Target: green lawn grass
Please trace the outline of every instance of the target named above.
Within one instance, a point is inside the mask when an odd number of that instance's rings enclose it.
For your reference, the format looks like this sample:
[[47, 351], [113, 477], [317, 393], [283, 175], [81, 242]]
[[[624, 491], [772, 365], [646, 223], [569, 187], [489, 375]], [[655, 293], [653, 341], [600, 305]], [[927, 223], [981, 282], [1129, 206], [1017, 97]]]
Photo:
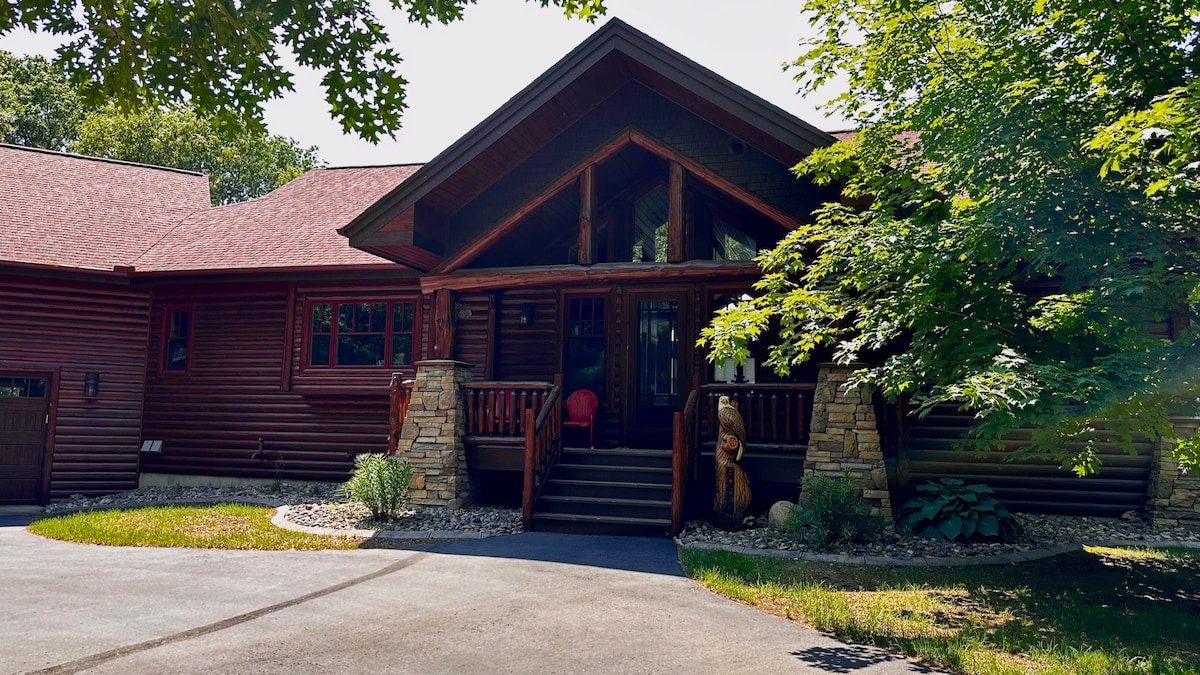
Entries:
[[273, 508], [236, 504], [197, 505], [176, 505], [78, 512], [66, 515], [47, 517], [35, 521], [28, 528], [35, 533], [50, 538], [76, 542], [117, 546], [183, 547], [250, 550], [314, 550], [359, 548], [364, 543], [362, 539], [316, 535], [282, 529], [270, 524]]
[[792, 561], [717, 551], [682, 550], [682, 560], [689, 575], [711, 590], [757, 608], [857, 642], [875, 644], [960, 673], [977, 674], [1073, 673], [1102, 675], [1200, 673], [1200, 552], [1184, 549], [1133, 549], [1091, 548], [1083, 551], [1018, 565], [947, 568], [897, 568], [853, 566]]

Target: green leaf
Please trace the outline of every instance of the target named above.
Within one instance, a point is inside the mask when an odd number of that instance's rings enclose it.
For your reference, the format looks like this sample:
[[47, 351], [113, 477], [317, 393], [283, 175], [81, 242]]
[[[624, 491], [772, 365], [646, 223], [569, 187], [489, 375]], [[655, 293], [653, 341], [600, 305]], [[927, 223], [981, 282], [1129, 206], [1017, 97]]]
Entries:
[[950, 540], [954, 540], [958, 538], [962, 532], [963, 522], [961, 518], [956, 514], [952, 514], [938, 523], [938, 528], [945, 538]]
[[989, 537], [994, 537], [998, 535], [999, 531], [999, 522], [995, 516], [991, 514], [985, 514], [979, 519], [978, 526], [978, 531], [982, 536]]

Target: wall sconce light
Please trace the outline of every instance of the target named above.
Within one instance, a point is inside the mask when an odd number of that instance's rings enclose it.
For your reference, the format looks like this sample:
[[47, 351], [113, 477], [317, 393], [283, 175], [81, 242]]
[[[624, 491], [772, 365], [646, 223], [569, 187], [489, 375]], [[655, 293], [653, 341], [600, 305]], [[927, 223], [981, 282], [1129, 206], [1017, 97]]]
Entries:
[[535, 306], [531, 303], [526, 303], [521, 306], [519, 322], [519, 326], [526, 327], [530, 326], [534, 323], [535, 317]]
[[100, 377], [98, 373], [88, 373], [85, 375], [84, 386], [84, 398], [96, 398], [98, 395]]

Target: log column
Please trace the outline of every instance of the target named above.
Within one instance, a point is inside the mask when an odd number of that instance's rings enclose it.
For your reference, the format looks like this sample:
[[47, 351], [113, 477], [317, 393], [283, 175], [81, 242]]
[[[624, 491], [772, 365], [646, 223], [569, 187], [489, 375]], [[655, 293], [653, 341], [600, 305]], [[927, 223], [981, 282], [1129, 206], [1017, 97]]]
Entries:
[[434, 291], [433, 297], [434, 315], [432, 324], [433, 338], [432, 356], [436, 359], [450, 359], [453, 354], [455, 322], [455, 302], [454, 291], [447, 289], [439, 289]]
[[578, 264], [590, 265], [596, 262], [595, 255], [595, 236], [593, 224], [593, 219], [596, 206], [595, 175], [595, 165], [590, 165], [583, 170], [580, 176], [580, 207], [578, 229]]
[[685, 173], [681, 163], [671, 161], [669, 169], [668, 197], [667, 246], [667, 262], [681, 262], [687, 259], [684, 196]]

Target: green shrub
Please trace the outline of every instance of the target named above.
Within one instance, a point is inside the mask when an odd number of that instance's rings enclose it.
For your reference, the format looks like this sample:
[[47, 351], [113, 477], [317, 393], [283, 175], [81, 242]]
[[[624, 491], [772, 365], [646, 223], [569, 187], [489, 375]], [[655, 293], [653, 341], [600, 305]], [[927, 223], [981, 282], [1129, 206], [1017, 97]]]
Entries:
[[407, 460], [376, 453], [359, 454], [355, 459], [355, 467], [351, 474], [351, 478], [339, 488], [339, 494], [352, 501], [363, 504], [370, 510], [372, 518], [379, 520], [387, 520], [399, 514], [407, 504], [411, 486], [412, 466]]
[[899, 519], [901, 527], [920, 536], [965, 542], [977, 539], [1009, 541], [1021, 532], [1021, 527], [1009, 511], [995, 498], [990, 487], [983, 485], [965, 485], [962, 480], [945, 478], [937, 482], [931, 481], [918, 487], [919, 496], [906, 502], [901, 509]]
[[817, 549], [826, 549], [842, 543], [866, 541], [877, 537], [883, 525], [879, 518], [871, 515], [869, 507], [863, 503], [849, 477], [844, 475], [839, 477], [809, 476], [803, 479], [800, 503], [794, 508], [788, 523], [788, 528], [797, 534], [810, 546]]

